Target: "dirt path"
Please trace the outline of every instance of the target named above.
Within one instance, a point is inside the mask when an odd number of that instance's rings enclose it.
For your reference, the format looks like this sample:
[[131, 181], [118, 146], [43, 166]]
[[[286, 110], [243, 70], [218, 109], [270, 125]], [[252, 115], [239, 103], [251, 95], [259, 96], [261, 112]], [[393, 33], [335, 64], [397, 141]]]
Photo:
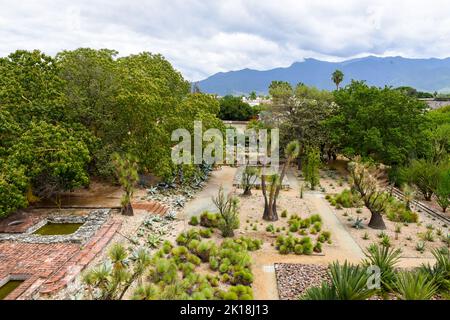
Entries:
[[359, 262], [364, 256], [363, 252], [358, 245], [346, 230], [328, 206], [323, 194], [305, 192], [303, 201], [298, 198], [299, 188], [297, 177], [291, 171], [288, 175], [292, 190], [284, 191], [280, 194], [280, 200], [290, 201], [298, 203], [300, 208], [300, 202], [305, 202], [311, 211], [320, 214], [327, 229], [332, 232], [333, 245], [327, 247], [325, 251], [325, 255], [317, 255], [311, 256], [281, 255], [274, 251], [270, 244], [265, 243], [262, 250], [258, 251], [253, 254], [253, 258], [254, 264], [252, 269], [254, 274], [254, 296], [256, 300], [275, 300], [279, 299], [276, 277], [274, 267], [276, 263], [320, 264], [325, 265], [337, 260], [342, 261], [347, 260], [354, 263]]
[[237, 168], [229, 167], [227, 166], [213, 172], [204, 189], [202, 189], [199, 193], [195, 195], [195, 198], [188, 202], [182, 213], [182, 217], [186, 219], [191, 219], [189, 218], [195, 215], [199, 215], [203, 212], [208, 210], [209, 211], [215, 212], [216, 208], [212, 202], [212, 197], [216, 196], [219, 190], [220, 186], [223, 186], [225, 194], [226, 193], [232, 192], [233, 186], [233, 181]]

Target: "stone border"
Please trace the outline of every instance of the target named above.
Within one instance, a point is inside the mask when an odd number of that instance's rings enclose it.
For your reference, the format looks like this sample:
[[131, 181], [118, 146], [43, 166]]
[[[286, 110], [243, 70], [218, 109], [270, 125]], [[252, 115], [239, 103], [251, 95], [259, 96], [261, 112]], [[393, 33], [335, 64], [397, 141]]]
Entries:
[[[98, 229], [106, 222], [111, 213], [111, 209], [99, 209], [91, 212], [86, 216], [53, 215], [46, 218], [27, 229], [26, 233], [14, 234], [0, 234], [0, 241], [12, 241], [26, 243], [40, 243], [44, 244], [61, 243], [83, 243], [93, 236]], [[75, 233], [67, 235], [56, 235], [45, 236], [33, 234], [36, 231], [48, 223], [84, 223]]]

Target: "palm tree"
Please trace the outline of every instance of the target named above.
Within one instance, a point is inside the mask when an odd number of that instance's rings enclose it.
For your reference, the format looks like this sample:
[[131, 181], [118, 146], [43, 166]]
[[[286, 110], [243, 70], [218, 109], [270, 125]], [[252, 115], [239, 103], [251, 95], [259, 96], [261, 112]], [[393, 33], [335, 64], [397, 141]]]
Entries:
[[335, 83], [337, 91], [339, 88], [340, 83], [343, 81], [344, 77], [343, 71], [337, 70], [332, 74], [332, 81]]

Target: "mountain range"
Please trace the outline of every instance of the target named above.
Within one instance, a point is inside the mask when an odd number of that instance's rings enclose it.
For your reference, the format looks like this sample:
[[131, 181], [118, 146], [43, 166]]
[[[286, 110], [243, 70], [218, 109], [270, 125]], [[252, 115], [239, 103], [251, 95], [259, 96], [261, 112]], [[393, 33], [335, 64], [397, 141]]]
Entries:
[[352, 80], [365, 80], [368, 84], [382, 87], [387, 86], [397, 87], [402, 86], [410, 86], [420, 91], [433, 92], [450, 92], [450, 58], [440, 59], [435, 58], [423, 59], [414, 59], [399, 57], [381, 57], [369, 56], [362, 58], [358, 58], [340, 62], [330, 62], [309, 58], [301, 62], [296, 62], [286, 68], [277, 68], [263, 71], [248, 69], [243, 70], [217, 73], [197, 83], [202, 92], [223, 95], [232, 94], [236, 95], [247, 94], [254, 91], [260, 94], [267, 94], [270, 83], [274, 80], [287, 81], [294, 85], [300, 82], [317, 88], [330, 90], [336, 87], [331, 80], [331, 74], [337, 69], [341, 70], [345, 76], [342, 85], [346, 85]]

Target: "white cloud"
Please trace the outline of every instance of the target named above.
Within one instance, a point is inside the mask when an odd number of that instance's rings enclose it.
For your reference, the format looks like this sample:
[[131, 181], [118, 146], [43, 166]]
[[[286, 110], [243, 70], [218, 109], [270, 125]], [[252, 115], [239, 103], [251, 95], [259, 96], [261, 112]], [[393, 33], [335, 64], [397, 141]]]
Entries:
[[76, 1], [26, 0], [14, 1], [0, 0], [0, 55], [4, 56], [17, 49], [40, 49], [52, 55], [61, 50], [87, 46], [97, 48], [107, 47], [118, 50], [122, 55], [144, 51], [159, 52], [166, 56], [188, 79], [197, 80], [217, 72], [247, 68], [265, 69], [289, 65], [306, 57], [331, 60], [337, 60], [370, 54], [381, 55], [400, 55], [410, 57], [450, 57], [450, 3], [444, 0], [428, 1], [419, 0], [377, 1], [348, 0], [330, 1], [312, 1], [286, 0], [282, 1], [248, 0], [209, 1], [155, 0], [141, 1], [135, 4], [129, 1], [83, 0]]

